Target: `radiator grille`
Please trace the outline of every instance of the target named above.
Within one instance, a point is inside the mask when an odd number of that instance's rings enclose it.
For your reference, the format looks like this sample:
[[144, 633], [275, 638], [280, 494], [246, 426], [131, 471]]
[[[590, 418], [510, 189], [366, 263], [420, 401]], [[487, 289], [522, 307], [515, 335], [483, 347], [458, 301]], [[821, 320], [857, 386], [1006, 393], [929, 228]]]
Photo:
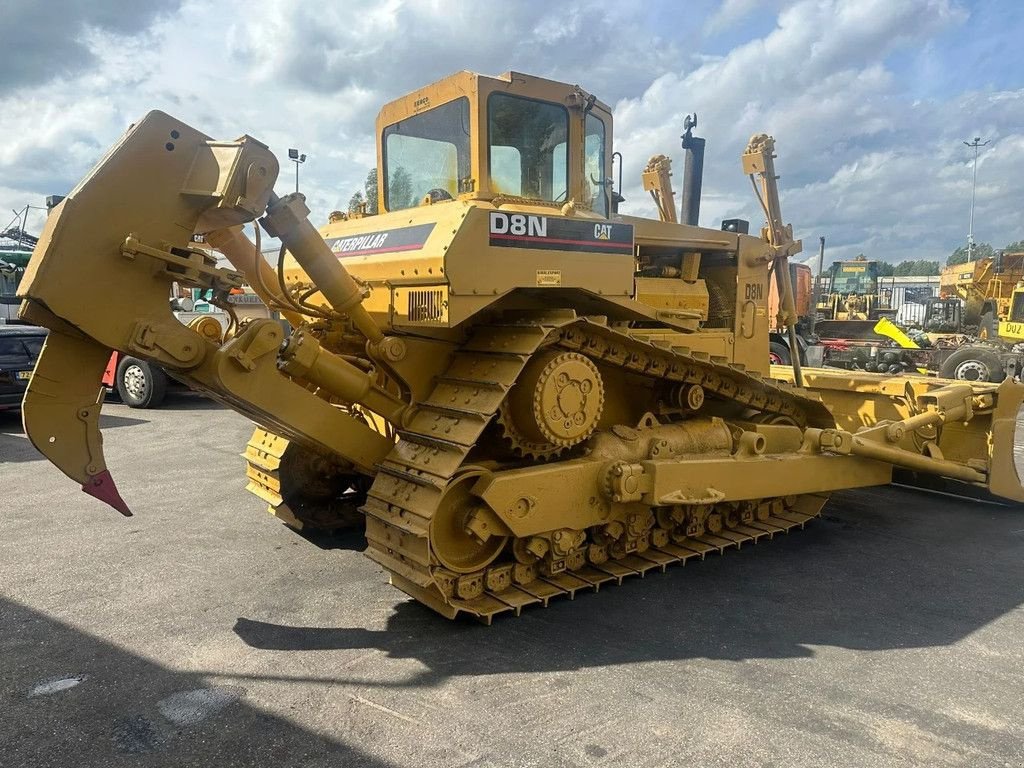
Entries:
[[441, 320], [446, 314], [446, 291], [442, 288], [431, 288], [429, 289], [413, 289], [408, 291], [408, 297], [407, 316], [410, 322], [424, 322]]

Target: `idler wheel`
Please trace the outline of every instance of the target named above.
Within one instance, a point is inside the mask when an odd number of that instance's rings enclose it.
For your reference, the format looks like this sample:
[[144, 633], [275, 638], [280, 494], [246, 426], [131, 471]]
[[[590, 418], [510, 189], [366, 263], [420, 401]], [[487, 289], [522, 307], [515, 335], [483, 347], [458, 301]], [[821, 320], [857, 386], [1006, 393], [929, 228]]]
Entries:
[[431, 520], [429, 532], [431, 548], [435, 557], [443, 566], [456, 573], [470, 573], [484, 568], [496, 559], [506, 544], [508, 536], [496, 531], [488, 531], [482, 539], [480, 527], [473, 525], [473, 514], [483, 503], [470, 492], [483, 470], [467, 470], [451, 482]]

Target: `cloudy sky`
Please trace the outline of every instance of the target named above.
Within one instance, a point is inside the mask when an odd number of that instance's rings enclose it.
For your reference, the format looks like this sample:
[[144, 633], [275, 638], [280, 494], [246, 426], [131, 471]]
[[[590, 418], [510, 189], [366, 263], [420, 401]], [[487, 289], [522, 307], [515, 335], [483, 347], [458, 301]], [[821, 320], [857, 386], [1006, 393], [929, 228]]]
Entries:
[[[671, 154], [681, 179], [679, 136], [684, 115], [695, 110], [708, 145], [701, 224], [714, 227], [725, 217], [761, 218], [737, 159], [752, 132], [776, 136], [784, 215], [812, 252], [825, 234], [831, 260], [863, 253], [886, 260], [944, 258], [967, 237], [973, 152], [960, 142], [978, 135], [991, 142], [980, 152], [975, 238], [999, 247], [1024, 237], [1024, 45], [1024, 3], [1014, 0], [656, 0], [644, 2], [485, 2], [394, 0], [354, 3], [271, 0], [0, 0], [8, 41], [0, 50], [0, 211], [42, 204], [46, 194], [67, 192], [130, 123], [150, 108], [164, 109], [216, 138], [233, 138], [245, 131], [268, 143], [282, 159], [291, 145], [309, 155], [301, 176], [316, 222], [346, 203], [374, 163], [373, 123], [379, 104], [462, 68], [495, 75], [510, 69], [577, 83], [615, 108], [615, 148], [624, 154], [626, 213], [653, 213], [639, 186], [639, 171], [651, 154]], [[291, 180], [286, 168], [278, 188], [286, 192]]]

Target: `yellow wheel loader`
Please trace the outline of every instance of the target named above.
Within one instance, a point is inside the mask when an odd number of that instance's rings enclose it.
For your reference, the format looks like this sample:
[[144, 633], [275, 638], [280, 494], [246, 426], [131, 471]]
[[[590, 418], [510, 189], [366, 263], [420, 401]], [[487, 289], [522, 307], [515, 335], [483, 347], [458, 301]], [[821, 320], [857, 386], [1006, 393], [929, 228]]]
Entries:
[[[259, 424], [247, 449], [249, 488], [291, 525], [335, 525], [356, 514], [365, 520], [368, 556], [387, 569], [394, 586], [448, 618], [464, 613], [484, 620], [675, 563], [773, 538], [816, 517], [833, 490], [889, 483], [895, 467], [951, 479], [1008, 499], [1024, 499], [1012, 458], [1013, 433], [1024, 387], [769, 367], [768, 272], [780, 275], [785, 325], [796, 322], [787, 258], [800, 250], [779, 210], [772, 138], [757, 134], [742, 156], [743, 169], [754, 181], [767, 223], [758, 236], [617, 214], [611, 180], [612, 112], [580, 87], [515, 73], [491, 78], [464, 71], [385, 105], [377, 120], [381, 214], [312, 226], [301, 194], [275, 195], [279, 161], [267, 146], [249, 136], [220, 142], [159, 111], [136, 122], [50, 217], [23, 283], [22, 317], [52, 329], [23, 401], [26, 431], [38, 450], [91, 495], [130, 515], [105, 462], [99, 428], [102, 374], [112, 348], [158, 365]], [[166, 303], [169, 281], [211, 290], [221, 301], [244, 280], [289, 322], [256, 319], [237, 324], [220, 343], [176, 322]], [[190, 245], [197, 234], [226, 255], [235, 270], [218, 268], [207, 253]], [[260, 228], [282, 243], [276, 267], [260, 257]]]
[[881, 262], [866, 259], [862, 255], [854, 260], [833, 263], [827, 273], [827, 278], [823, 276], [826, 286], [815, 307], [816, 314], [815, 333], [823, 339], [864, 340], [875, 340], [879, 338], [874, 329], [875, 323], [882, 318], [895, 318], [896, 310], [890, 307], [887, 299], [883, 300], [879, 286]]

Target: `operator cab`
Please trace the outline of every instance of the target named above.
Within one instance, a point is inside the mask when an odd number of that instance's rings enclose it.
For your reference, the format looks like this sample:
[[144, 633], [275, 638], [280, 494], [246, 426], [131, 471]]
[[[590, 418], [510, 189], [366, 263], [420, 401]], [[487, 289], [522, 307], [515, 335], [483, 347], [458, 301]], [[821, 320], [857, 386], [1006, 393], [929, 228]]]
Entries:
[[383, 211], [396, 211], [458, 198], [540, 204], [559, 208], [571, 200], [582, 215], [585, 210], [606, 219], [611, 209], [611, 156], [612, 116], [608, 107], [578, 87], [512, 72], [493, 78], [462, 71], [384, 106], [377, 118], [380, 201]]
[[960, 298], [928, 297], [925, 301], [924, 317], [922, 325], [926, 332], [935, 333], [961, 333], [963, 329], [963, 303]]
[[1008, 316], [1008, 321], [1016, 323], [1024, 323], [1024, 283], [1018, 283], [1012, 293], [1011, 304]]

